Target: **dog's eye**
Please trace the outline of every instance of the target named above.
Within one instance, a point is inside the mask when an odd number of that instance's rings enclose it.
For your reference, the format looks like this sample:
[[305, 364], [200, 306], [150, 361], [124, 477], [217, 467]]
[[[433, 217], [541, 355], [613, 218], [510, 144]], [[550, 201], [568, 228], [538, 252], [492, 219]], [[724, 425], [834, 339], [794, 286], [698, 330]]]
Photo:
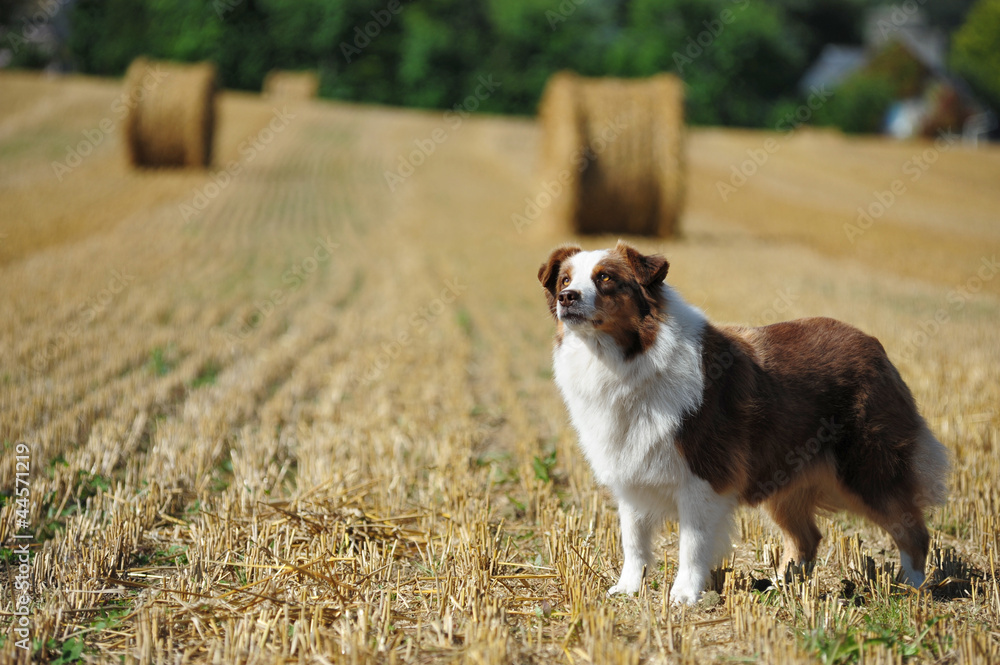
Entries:
[[561, 283], [563, 287], [564, 287], [568, 286], [571, 280], [568, 276], [564, 276], [562, 279]]
[[609, 275], [605, 273], [600, 273], [598, 276], [598, 280], [602, 282], [609, 282], [611, 279]]

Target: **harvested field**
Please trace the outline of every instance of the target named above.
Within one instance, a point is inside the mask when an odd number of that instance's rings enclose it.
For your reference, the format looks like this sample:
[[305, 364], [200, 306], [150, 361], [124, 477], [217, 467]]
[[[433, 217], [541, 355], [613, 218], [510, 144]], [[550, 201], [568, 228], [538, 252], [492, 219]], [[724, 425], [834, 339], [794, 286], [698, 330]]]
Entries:
[[[891, 584], [896, 555], [886, 533], [843, 514], [820, 520], [824, 536], [815, 572], [802, 581], [765, 591], [782, 539], [760, 512], [740, 511], [733, 555], [713, 603], [683, 610], [666, 607], [663, 597], [676, 569], [677, 527], [668, 524], [657, 542], [664, 559], [638, 597], [604, 598], [620, 565], [616, 511], [579, 454], [550, 373], [551, 320], [534, 274], [553, 244], [570, 239], [534, 225], [520, 233], [512, 215], [532, 216], [538, 131], [534, 121], [472, 117], [456, 128], [439, 114], [220, 93], [213, 171], [133, 171], [125, 165], [118, 81], [2, 73], [0, 102], [0, 442], [0, 541], [3, 545], [0, 660], [205, 663], [336, 662], [615, 663], [712, 661], [918, 663], [987, 661], [1000, 658], [1000, 587], [995, 572], [1000, 530], [1000, 339], [1000, 188], [1000, 150], [861, 139], [809, 131], [787, 135], [702, 129], [689, 132], [686, 212], [679, 240], [635, 243], [670, 257], [669, 281], [716, 320], [762, 323], [808, 315], [836, 316], [880, 337], [938, 436], [955, 455], [950, 501], [931, 515], [933, 583], [921, 594]], [[384, 176], [438, 128], [449, 138], [391, 192]], [[24, 579], [30, 608], [30, 650], [18, 648], [19, 547], [28, 542], [32, 556]], [[903, 189], [857, 234], [858, 208], [872, 209], [898, 179]], [[29, 465], [27, 508], [16, 500], [18, 461]], [[732, 173], [760, 151], [767, 156], [742, 183]], [[587, 238], [588, 248], [612, 244], [616, 237]]]

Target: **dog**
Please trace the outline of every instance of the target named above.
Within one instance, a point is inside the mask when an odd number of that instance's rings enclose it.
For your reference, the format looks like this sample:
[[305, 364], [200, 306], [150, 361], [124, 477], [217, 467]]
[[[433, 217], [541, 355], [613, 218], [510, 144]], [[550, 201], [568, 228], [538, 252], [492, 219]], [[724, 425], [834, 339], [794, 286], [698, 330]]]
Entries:
[[865, 516], [889, 532], [900, 551], [902, 580], [918, 588], [924, 581], [929, 538], [922, 509], [945, 501], [949, 456], [918, 412], [913, 396], [878, 340], [851, 326], [829, 318], [806, 318], [759, 327], [715, 326], [664, 281], [670, 264], [662, 255], [645, 255], [621, 240], [612, 250], [585, 251], [575, 245], [556, 248], [537, 272], [557, 327], [554, 346], [554, 377], [595, 478], [617, 498], [624, 560], [620, 578], [607, 595], [638, 592], [653, 557], [652, 538], [665, 519], [679, 520], [679, 565], [670, 593], [671, 603], [695, 604], [700, 598], [713, 566], [731, 551], [731, 515], [738, 504], [763, 505], [784, 535], [781, 571], [811, 564], [822, 536], [813, 518], [818, 510], [846, 510]]

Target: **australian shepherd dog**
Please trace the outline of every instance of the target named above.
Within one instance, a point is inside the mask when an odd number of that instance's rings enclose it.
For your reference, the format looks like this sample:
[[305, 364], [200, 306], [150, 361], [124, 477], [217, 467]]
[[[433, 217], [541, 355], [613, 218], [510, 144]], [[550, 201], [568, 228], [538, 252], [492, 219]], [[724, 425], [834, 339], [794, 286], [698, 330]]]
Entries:
[[679, 565], [669, 598], [677, 603], [697, 603], [712, 569], [730, 550], [730, 519], [737, 504], [762, 505], [784, 533], [783, 568], [812, 562], [821, 538], [814, 516], [818, 510], [848, 510], [867, 517], [890, 533], [900, 551], [902, 580], [917, 587], [923, 583], [930, 539], [922, 511], [945, 500], [949, 456], [918, 412], [913, 396], [878, 340], [845, 323], [827, 318], [807, 318], [760, 327], [716, 326], [665, 282], [668, 261], [619, 242], [614, 249], [591, 251], [569, 246], [555, 249], [537, 272], [556, 323], [554, 372], [582, 450], [600, 483], [610, 489], [618, 503], [624, 561], [620, 577], [608, 594], [636, 592], [654, 558], [652, 539], [665, 519], [679, 520]]

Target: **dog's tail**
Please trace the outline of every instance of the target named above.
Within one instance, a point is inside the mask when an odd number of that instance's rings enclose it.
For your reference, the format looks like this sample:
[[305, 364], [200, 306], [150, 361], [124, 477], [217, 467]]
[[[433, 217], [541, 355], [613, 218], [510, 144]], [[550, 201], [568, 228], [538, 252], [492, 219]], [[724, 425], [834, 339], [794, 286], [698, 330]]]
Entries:
[[916, 496], [918, 503], [921, 507], [929, 507], [943, 504], [948, 496], [947, 480], [951, 467], [950, 456], [946, 447], [939, 441], [925, 424], [917, 436], [912, 465], [917, 487]]

